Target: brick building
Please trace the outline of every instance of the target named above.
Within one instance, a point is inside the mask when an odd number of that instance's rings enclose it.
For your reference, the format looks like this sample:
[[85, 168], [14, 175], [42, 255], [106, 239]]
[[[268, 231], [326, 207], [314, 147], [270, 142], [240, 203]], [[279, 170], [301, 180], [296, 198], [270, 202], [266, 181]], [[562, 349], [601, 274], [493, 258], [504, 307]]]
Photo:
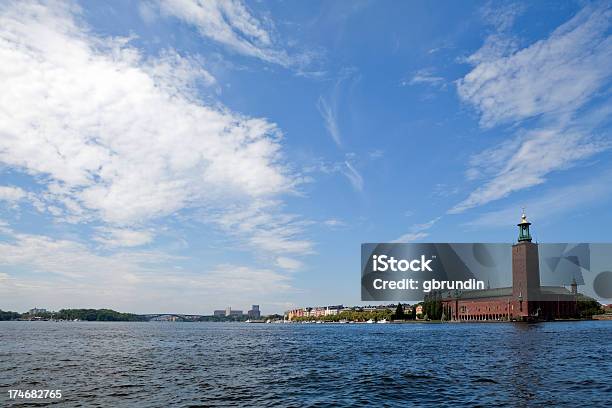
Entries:
[[571, 285], [571, 291], [562, 286], [541, 286], [540, 281], [538, 245], [531, 242], [530, 224], [524, 213], [519, 224], [519, 233], [518, 242], [512, 246], [512, 287], [467, 291], [438, 293], [430, 296], [440, 296], [445, 313], [454, 321], [463, 321], [517, 320], [521, 321], [575, 317], [577, 313], [577, 285], [574, 279]]

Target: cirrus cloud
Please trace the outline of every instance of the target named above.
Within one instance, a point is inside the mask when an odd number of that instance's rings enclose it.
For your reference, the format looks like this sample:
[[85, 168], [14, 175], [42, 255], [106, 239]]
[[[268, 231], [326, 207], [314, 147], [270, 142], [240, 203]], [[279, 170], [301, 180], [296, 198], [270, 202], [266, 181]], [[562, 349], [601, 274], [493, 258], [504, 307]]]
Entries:
[[515, 126], [530, 118], [536, 126], [529, 130], [517, 130], [513, 136], [495, 146], [473, 156], [467, 171], [468, 179], [488, 178], [483, 184], [472, 191], [470, 195], [447, 212], [458, 213], [506, 197], [515, 192], [545, 183], [551, 173], [573, 167], [582, 161], [610, 148], [609, 132], [601, 127], [609, 121], [610, 101], [604, 90], [610, 85], [612, 57], [612, 38], [609, 34], [612, 20], [612, 6], [607, 2], [588, 4], [572, 18], [554, 30], [548, 37], [521, 49], [515, 44], [508, 47], [508, 41], [515, 41], [506, 32], [522, 9], [514, 7], [492, 23], [499, 31], [486, 38], [484, 46], [467, 59], [475, 68], [456, 83], [459, 97], [476, 108], [480, 116], [480, 126], [487, 128], [507, 123]]
[[172, 16], [196, 28], [202, 37], [208, 38], [225, 46], [229, 49], [241, 54], [285, 67], [302, 66], [308, 63], [312, 57], [307, 53], [299, 53], [291, 56], [275, 38], [273, 25], [270, 20], [259, 20], [245, 4], [238, 0], [160, 0], [141, 8], [141, 14], [146, 21], [150, 21], [155, 14], [154, 4], [162, 16]]

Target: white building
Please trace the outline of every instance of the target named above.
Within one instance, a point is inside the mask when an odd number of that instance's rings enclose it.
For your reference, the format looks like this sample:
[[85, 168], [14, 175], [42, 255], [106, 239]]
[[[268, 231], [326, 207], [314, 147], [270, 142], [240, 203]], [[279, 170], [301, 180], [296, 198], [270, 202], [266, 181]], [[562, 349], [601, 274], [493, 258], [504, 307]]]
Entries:
[[339, 314], [343, 307], [342, 305], [337, 305], [339, 306], [330, 306], [326, 307], [324, 315], [326, 316], [335, 315]]

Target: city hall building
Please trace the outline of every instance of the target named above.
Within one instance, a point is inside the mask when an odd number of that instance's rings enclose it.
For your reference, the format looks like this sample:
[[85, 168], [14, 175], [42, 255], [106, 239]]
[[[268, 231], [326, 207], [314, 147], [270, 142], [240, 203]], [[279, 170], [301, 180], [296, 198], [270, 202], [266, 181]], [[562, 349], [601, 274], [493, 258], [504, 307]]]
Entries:
[[522, 321], [565, 318], [575, 317], [577, 313], [577, 285], [574, 279], [571, 284], [571, 291], [562, 286], [540, 286], [540, 279], [538, 245], [532, 242], [530, 231], [530, 225], [524, 213], [518, 226], [519, 230], [518, 242], [512, 246], [512, 287], [468, 291], [437, 293], [429, 296], [440, 296], [445, 313], [451, 320], [460, 321], [517, 320]]

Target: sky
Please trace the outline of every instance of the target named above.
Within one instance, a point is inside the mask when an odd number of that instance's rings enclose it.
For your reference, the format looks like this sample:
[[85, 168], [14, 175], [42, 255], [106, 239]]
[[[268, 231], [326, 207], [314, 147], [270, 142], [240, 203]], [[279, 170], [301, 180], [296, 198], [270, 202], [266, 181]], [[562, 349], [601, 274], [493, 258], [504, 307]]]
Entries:
[[556, 1], [525, 2], [335, 1], [236, 1], [152, 0], [113, 2], [0, 2], [0, 309], [24, 311], [36, 306], [54, 310], [80, 307], [105, 308], [138, 313], [209, 313], [227, 307], [245, 310], [258, 303], [264, 315], [304, 306], [360, 303], [360, 244], [366, 242], [514, 242], [523, 206], [532, 224], [532, 234], [538, 242], [609, 242], [612, 225], [612, 92], [612, 2]]

